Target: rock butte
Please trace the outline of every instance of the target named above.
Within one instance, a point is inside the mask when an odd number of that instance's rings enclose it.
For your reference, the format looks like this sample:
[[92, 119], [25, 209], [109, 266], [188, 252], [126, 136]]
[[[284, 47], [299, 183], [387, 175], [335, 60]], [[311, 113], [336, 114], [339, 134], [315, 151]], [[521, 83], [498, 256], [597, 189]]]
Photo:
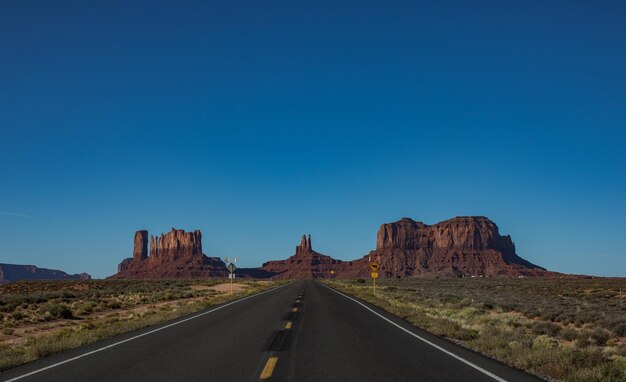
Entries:
[[[305, 279], [335, 277], [340, 278], [370, 277], [369, 263], [374, 260], [380, 263], [379, 274], [382, 277], [453, 276], [548, 276], [556, 274], [524, 260], [516, 254], [514, 244], [509, 236], [500, 236], [497, 225], [486, 217], [457, 217], [433, 225], [429, 225], [407, 218], [391, 223], [383, 224], [378, 231], [376, 249], [362, 258], [351, 261], [338, 260], [313, 250], [311, 236], [303, 236], [293, 255], [285, 260], [268, 261], [259, 268], [240, 268], [235, 273], [241, 277], [291, 279]], [[122, 261], [114, 278], [184, 278], [225, 277], [228, 273], [224, 263], [218, 258], [205, 256], [202, 252], [201, 231], [188, 232], [172, 229], [172, 231], [159, 237], [150, 237], [148, 249], [148, 231], [139, 231], [135, 234], [133, 257]]]
[[[497, 224], [485, 217], [458, 217], [432, 225], [428, 225], [406, 218], [393, 223], [383, 224], [378, 231], [376, 249], [360, 260], [360, 263], [365, 263], [370, 259], [379, 261], [381, 276], [422, 276], [431, 275], [454, 276], [546, 276], [555, 274], [546, 270], [523, 259], [516, 254], [514, 244], [509, 236], [500, 236]], [[369, 271], [359, 264], [348, 272], [351, 277], [368, 275]]]
[[299, 246], [296, 246], [296, 251], [294, 255], [285, 260], [271, 261], [264, 263], [260, 269], [265, 272], [272, 275], [273, 278], [286, 279], [300, 279], [325, 278], [330, 276], [330, 271], [342, 266], [344, 262], [319, 253], [313, 250], [310, 235], [307, 237], [303, 235]]
[[208, 257], [202, 253], [202, 236], [199, 230], [192, 232], [172, 228], [170, 232], [157, 237], [150, 236], [148, 249], [148, 232], [144, 230], [135, 232], [133, 257], [125, 259], [118, 265], [118, 273], [110, 277], [123, 279], [130, 278], [134, 279], [143, 278], [191, 278], [226, 277], [228, 271], [222, 261], [216, 257]]

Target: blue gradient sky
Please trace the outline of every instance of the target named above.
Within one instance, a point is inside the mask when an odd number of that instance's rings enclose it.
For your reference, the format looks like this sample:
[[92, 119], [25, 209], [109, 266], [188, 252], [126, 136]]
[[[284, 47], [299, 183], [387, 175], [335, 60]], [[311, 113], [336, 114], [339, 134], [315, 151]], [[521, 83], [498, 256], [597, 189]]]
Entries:
[[202, 229], [207, 256], [239, 256], [241, 266], [258, 266], [262, 261], [290, 256], [302, 233], [311, 233], [315, 249], [343, 260], [361, 257], [374, 247], [378, 225], [407, 216], [430, 224], [459, 215], [488, 215], [504, 234], [511, 234], [520, 256], [554, 271], [626, 277], [626, 2], [482, 1], [470, 6], [463, 2], [310, 2], [153, 2], [43, 2], [4, 0], [0, 17], [0, 262], [33, 264], [103, 277], [114, 273], [120, 260], [131, 255], [134, 230], [146, 229], [155, 234], [174, 228]]

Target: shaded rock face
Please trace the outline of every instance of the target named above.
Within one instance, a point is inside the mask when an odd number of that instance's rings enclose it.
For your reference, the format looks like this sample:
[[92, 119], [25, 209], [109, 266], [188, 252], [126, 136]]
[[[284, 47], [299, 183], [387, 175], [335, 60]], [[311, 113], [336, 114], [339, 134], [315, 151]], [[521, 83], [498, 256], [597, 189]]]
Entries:
[[118, 265], [118, 273], [111, 278], [190, 278], [225, 277], [228, 272], [223, 262], [218, 257], [208, 257], [202, 253], [202, 236], [199, 230], [192, 232], [172, 228], [170, 232], [156, 237], [152, 236], [148, 239], [148, 232], [144, 230], [135, 232], [134, 242], [133, 257], [125, 259]]
[[416, 276], [429, 274], [447, 276], [538, 276], [549, 275], [544, 269], [529, 262], [516, 255], [515, 246], [510, 237], [500, 235], [497, 225], [487, 217], [458, 217], [432, 225], [428, 225], [406, 218], [393, 223], [383, 224], [378, 231], [376, 249], [359, 261], [355, 261], [356, 268], [348, 272], [352, 277], [369, 275], [369, 271], [362, 266], [370, 260], [377, 260], [380, 264], [379, 272], [386, 276]]
[[59, 270], [40, 268], [33, 265], [0, 264], [0, 284], [16, 281], [25, 280], [74, 280], [91, 279], [90, 275], [86, 273], [76, 274], [71, 275]]
[[330, 271], [342, 266], [343, 261], [334, 259], [331, 257], [316, 252], [312, 249], [311, 236], [307, 236], [303, 235], [301, 241], [300, 245], [296, 246], [295, 254], [285, 260], [271, 261], [264, 263], [260, 269], [268, 277], [280, 279], [299, 279], [326, 278], [330, 276]]
[[144, 230], [141, 230], [136, 232], [134, 239], [134, 243], [133, 260], [141, 261], [148, 257], [148, 231]]

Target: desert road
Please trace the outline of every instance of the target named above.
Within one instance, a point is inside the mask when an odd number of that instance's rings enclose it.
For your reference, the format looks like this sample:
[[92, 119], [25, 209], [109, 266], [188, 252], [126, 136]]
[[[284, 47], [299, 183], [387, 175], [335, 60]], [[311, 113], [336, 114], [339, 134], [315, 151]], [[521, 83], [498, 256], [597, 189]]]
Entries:
[[263, 381], [413, 381], [537, 381], [533, 377], [424, 332], [396, 317], [331, 289], [316, 281], [297, 281], [259, 294], [228, 303], [158, 326], [130, 333], [78, 349], [57, 354], [27, 365], [0, 373], [0, 381], [147, 381]]

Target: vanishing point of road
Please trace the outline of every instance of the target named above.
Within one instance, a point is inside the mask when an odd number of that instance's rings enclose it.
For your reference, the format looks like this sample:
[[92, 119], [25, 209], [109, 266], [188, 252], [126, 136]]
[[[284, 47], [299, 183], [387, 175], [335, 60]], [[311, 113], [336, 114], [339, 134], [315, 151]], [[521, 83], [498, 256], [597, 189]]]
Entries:
[[152, 382], [165, 381], [303, 381], [327, 382], [364, 381], [501, 381], [536, 381], [536, 378], [425, 332], [396, 317], [368, 304], [338, 292], [316, 281], [297, 281], [262, 293], [210, 308], [204, 311], [157, 326], [119, 336], [84, 347], [60, 353], [32, 363], [0, 373], [0, 381], [91, 381], [95, 382], [114, 381]]

